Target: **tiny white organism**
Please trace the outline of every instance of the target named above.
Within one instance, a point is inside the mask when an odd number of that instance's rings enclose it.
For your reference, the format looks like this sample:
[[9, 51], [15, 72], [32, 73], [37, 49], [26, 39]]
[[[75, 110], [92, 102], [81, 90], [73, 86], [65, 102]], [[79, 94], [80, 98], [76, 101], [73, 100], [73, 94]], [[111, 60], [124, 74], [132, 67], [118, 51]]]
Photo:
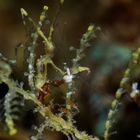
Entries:
[[65, 69], [67, 70], [66, 75], [64, 75], [63, 80], [67, 83], [71, 83], [73, 79], [74, 76], [70, 73], [70, 69], [69, 68]]
[[130, 93], [130, 97], [133, 98], [135, 98], [139, 93], [140, 92], [138, 88], [138, 83], [136, 82], [132, 84], [132, 92]]

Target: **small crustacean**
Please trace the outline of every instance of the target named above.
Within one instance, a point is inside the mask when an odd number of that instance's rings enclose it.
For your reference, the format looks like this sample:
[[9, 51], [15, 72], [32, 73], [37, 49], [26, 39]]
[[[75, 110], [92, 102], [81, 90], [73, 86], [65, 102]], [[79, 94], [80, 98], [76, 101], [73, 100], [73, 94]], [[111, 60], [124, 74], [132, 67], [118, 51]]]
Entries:
[[49, 99], [51, 95], [51, 91], [50, 86], [58, 87], [64, 83], [64, 80], [47, 80], [44, 84], [39, 90], [39, 93], [38, 98], [41, 103], [42, 101], [42, 104], [46, 105], [44, 104], [48, 103]]

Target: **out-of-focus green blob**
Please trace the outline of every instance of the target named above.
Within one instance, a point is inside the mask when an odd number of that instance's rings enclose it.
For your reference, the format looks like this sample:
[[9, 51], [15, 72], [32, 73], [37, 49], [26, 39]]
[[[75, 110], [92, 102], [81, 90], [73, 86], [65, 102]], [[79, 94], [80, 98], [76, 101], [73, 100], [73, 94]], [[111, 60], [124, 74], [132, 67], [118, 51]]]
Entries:
[[131, 49], [121, 44], [117, 43], [111, 44], [112, 43], [108, 44], [103, 42], [99, 42], [96, 46], [97, 47], [94, 47], [91, 54], [91, 58], [96, 64], [100, 65], [100, 70], [104, 73], [109, 74], [112, 70], [120, 68], [124, 66], [128, 63], [130, 59], [132, 54]]
[[[114, 64], [114, 62], [119, 64], [120, 66], [120, 62], [125, 62], [129, 60], [131, 56], [131, 54], [132, 54], [130, 49], [125, 46], [121, 44], [117, 43], [108, 44], [103, 42], [99, 42], [96, 46], [92, 51], [91, 56], [94, 61], [99, 62], [104, 62], [102, 61], [106, 62], [108, 61], [109, 63]], [[119, 62], [117, 61], [122, 60]]]

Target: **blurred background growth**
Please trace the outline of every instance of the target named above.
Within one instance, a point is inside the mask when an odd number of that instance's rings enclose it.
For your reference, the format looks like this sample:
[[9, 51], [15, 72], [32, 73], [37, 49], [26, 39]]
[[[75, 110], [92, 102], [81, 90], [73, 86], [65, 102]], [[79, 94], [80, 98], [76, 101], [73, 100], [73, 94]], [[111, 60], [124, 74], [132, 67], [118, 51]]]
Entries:
[[[55, 46], [57, 50], [55, 54], [54, 59], [58, 65], [63, 66], [63, 63], [71, 59], [71, 55], [68, 50], [70, 46], [78, 47], [80, 39], [89, 24], [93, 22], [95, 26], [99, 26], [101, 29], [94, 40], [89, 50], [87, 50], [85, 59], [81, 62], [85, 65], [91, 67], [91, 72], [89, 75], [83, 74], [81, 75], [78, 92], [79, 92], [78, 100], [80, 112], [75, 118], [77, 122], [76, 124], [79, 130], [86, 130], [90, 134], [95, 134], [102, 138], [104, 128], [104, 124], [108, 110], [113, 99], [124, 71], [126, 68], [131, 56], [131, 52], [137, 48], [140, 44], [140, 0], [75, 0], [65, 0], [64, 6], [60, 9], [60, 13], [57, 18], [55, 29], [54, 38]], [[15, 0], [0, 0], [0, 49], [3, 54], [9, 58], [15, 58], [15, 49], [19, 43], [23, 43], [26, 38], [25, 28], [22, 22], [20, 11], [21, 7], [25, 8], [33, 19], [37, 21], [43, 6], [47, 4], [49, 7], [49, 21], [44, 28], [44, 32], [47, 31], [47, 27], [51, 22], [56, 13], [59, 8], [58, 0], [21, 0], [23, 1]], [[122, 102], [118, 117], [118, 121], [115, 125], [115, 129], [117, 133], [112, 134], [112, 140], [123, 140], [128, 137], [133, 140], [138, 139], [137, 135], [140, 134], [140, 120], [138, 119], [140, 116], [140, 109], [127, 94]], [[17, 75], [18, 77], [22, 78], [23, 64], [24, 56], [21, 61]], [[23, 53], [20, 52], [22, 58]], [[0, 139], [4, 139], [4, 137], [0, 138]], [[60, 137], [55, 139], [61, 139]], [[140, 82], [139, 77], [138, 80]]]

